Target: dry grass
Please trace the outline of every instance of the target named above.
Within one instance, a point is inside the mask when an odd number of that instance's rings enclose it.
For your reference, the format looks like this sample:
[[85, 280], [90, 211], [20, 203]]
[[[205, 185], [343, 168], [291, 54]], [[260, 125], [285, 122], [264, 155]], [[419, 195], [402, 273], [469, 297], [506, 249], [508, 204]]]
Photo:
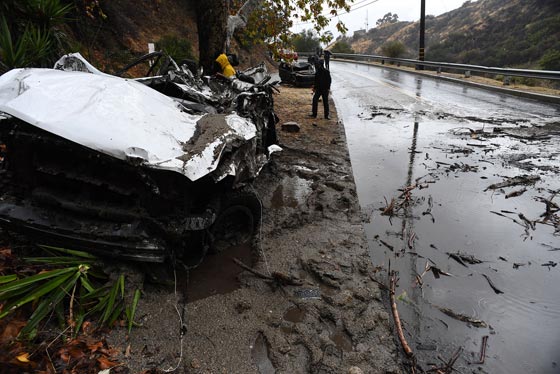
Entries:
[[[280, 85], [280, 94], [275, 94], [274, 98], [275, 102], [275, 111], [280, 119], [278, 126], [278, 131], [280, 142], [289, 146], [296, 146], [301, 147], [302, 142], [311, 149], [321, 148], [330, 143], [339, 136], [338, 118], [332, 97], [329, 97], [330, 109], [330, 120], [323, 119], [323, 106], [322, 102], [319, 103], [318, 114], [318, 118], [311, 118], [308, 116], [311, 112], [312, 96], [311, 88], [298, 88], [290, 86]], [[296, 133], [285, 132], [281, 130], [281, 125], [287, 122], [297, 122], [300, 126], [300, 131]]]

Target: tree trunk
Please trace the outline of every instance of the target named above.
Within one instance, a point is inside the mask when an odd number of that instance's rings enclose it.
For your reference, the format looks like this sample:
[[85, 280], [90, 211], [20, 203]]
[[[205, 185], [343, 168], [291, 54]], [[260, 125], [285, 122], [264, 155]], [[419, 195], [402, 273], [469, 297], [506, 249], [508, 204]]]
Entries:
[[227, 30], [227, 0], [206, 0], [204, 1], [195, 1], [199, 42], [199, 63], [207, 73], [211, 72], [215, 58], [221, 53], [225, 53], [225, 45]]

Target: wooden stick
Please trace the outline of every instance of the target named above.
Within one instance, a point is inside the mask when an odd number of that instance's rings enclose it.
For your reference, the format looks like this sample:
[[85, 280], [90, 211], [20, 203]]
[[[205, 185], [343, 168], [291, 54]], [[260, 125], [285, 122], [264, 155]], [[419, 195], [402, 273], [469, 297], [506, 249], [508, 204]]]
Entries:
[[496, 294], [503, 294], [504, 292], [499, 289], [494, 285], [492, 281], [486, 274], [482, 274], [483, 277], [485, 277], [488, 283], [493, 290]]
[[394, 247], [391, 245], [380, 239], [379, 238], [380, 243], [387, 247], [389, 250], [394, 251]]
[[409, 358], [413, 357], [414, 353], [408, 344], [404, 335], [401, 322], [396, 304], [395, 295], [395, 291], [396, 277], [394, 271], [391, 276], [390, 283], [390, 298], [392, 311], [398, 336], [404, 351]]
[[251, 268], [238, 259], [236, 258], [232, 258], [233, 261], [239, 266], [244, 269], [261, 278], [268, 280], [273, 280], [275, 279], [271, 276], [269, 276]]
[[485, 360], [485, 356], [486, 348], [487, 344], [488, 336], [483, 336], [482, 339], [482, 344], [481, 349], [479, 362], [476, 364], [484, 364]]
[[303, 283], [297, 279], [295, 279], [287, 275], [283, 274], [279, 272], [273, 272], [270, 276], [262, 273], [248, 266], [238, 259], [236, 258], [231, 258], [237, 265], [255, 275], [266, 280], [280, 283], [281, 284], [288, 285], [301, 286]]

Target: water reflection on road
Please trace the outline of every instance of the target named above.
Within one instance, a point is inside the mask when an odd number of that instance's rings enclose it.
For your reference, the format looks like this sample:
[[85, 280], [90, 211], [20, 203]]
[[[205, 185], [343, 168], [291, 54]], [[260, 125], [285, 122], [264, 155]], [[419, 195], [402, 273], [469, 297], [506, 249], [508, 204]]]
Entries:
[[[331, 63], [334, 96], [339, 115], [344, 121], [360, 202], [368, 218], [365, 224], [373, 262], [399, 270], [398, 305], [409, 342], [424, 369], [430, 369], [430, 363], [441, 364], [437, 356], [449, 359], [459, 346], [464, 349], [459, 362], [463, 372], [510, 373], [558, 373], [560, 369], [560, 268], [560, 241], [557, 208], [560, 202], [560, 107], [417, 76], [407, 73], [355, 64]], [[485, 321], [489, 327], [475, 327], [441, 312], [444, 308], [472, 319]], [[489, 336], [484, 364], [478, 364], [483, 336]], [[448, 253], [479, 259], [483, 263], [473, 264], [451, 258]], [[519, 176], [528, 184], [498, 185]], [[381, 215], [393, 199], [394, 215]]]

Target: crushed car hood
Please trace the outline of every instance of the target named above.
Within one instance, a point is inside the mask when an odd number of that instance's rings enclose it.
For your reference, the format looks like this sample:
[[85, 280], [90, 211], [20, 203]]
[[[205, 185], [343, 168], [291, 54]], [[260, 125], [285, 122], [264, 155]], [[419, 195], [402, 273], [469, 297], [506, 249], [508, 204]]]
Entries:
[[[143, 163], [150, 167], [175, 171], [194, 181], [214, 171], [218, 166], [220, 157], [230, 140], [249, 140], [256, 136], [256, 126], [247, 119], [234, 114], [213, 114], [211, 120], [200, 120], [210, 114], [191, 114], [184, 111], [178, 102], [136, 81], [103, 74], [45, 69], [15, 69], [0, 76], [0, 111], [22, 120], [41, 129], [84, 146], [120, 159]], [[211, 136], [197, 136], [200, 132], [200, 123], [218, 123]]]

